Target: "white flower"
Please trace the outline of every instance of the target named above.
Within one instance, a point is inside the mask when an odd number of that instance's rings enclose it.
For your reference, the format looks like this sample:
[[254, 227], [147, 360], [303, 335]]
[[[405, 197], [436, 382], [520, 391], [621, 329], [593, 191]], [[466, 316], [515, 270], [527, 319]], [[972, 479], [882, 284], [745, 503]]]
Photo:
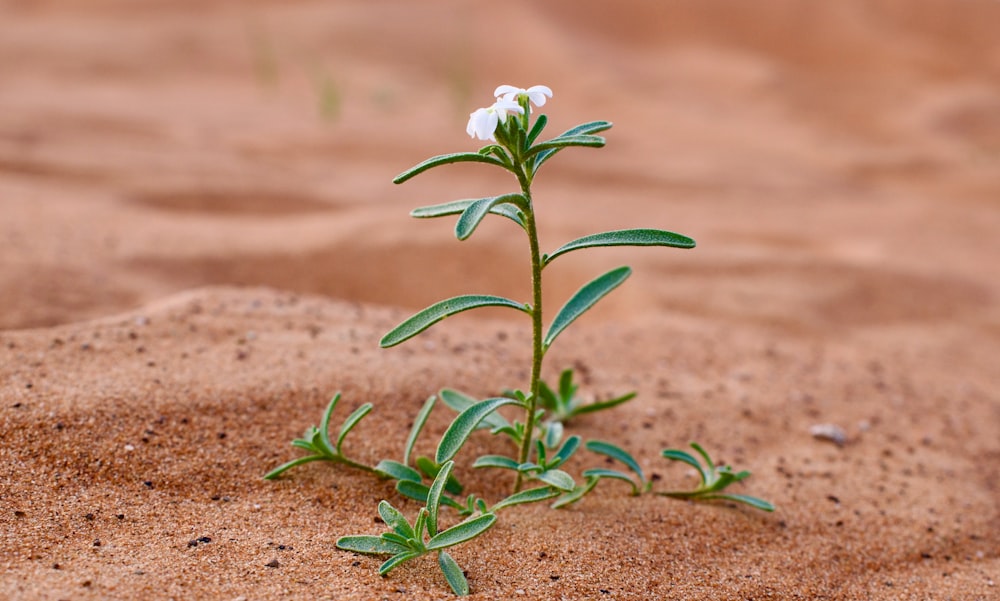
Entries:
[[540, 107], [544, 105], [547, 99], [553, 96], [551, 89], [543, 85], [536, 85], [527, 89], [519, 88], [509, 85], [501, 85], [494, 91], [494, 96], [506, 100], [516, 101], [519, 96], [527, 96], [534, 105]]
[[487, 108], [481, 108], [471, 113], [466, 131], [472, 137], [476, 137], [481, 140], [490, 140], [495, 141], [494, 133], [498, 123], [505, 123], [508, 115], [508, 111], [523, 114], [524, 110], [514, 100], [498, 99], [493, 105]]

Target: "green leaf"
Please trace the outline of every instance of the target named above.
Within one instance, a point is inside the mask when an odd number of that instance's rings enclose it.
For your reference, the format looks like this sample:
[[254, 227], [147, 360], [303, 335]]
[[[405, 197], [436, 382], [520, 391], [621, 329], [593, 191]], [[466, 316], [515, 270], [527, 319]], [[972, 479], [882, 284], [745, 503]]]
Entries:
[[579, 446], [582, 437], [574, 435], [566, 440], [555, 456], [552, 461], [547, 464], [547, 467], [551, 468], [560, 466], [573, 455]]
[[542, 501], [552, 498], [561, 494], [559, 490], [549, 486], [544, 486], [521, 491], [511, 495], [495, 504], [490, 510], [494, 513], [501, 509], [514, 505], [530, 503]]
[[422, 479], [419, 472], [408, 466], [392, 460], [382, 460], [375, 466], [374, 471], [382, 476], [399, 480], [406, 480], [420, 483]]
[[519, 464], [516, 460], [505, 456], [492, 455], [478, 457], [472, 466], [474, 468], [493, 468], [508, 469], [517, 471]]
[[594, 247], [623, 246], [663, 246], [688, 249], [694, 248], [696, 244], [694, 240], [685, 236], [664, 230], [650, 229], [627, 229], [600, 233], [586, 236], [572, 241], [562, 246], [552, 253], [544, 257], [543, 266], [548, 264], [558, 256], [578, 249]]
[[590, 451], [610, 457], [626, 465], [630, 469], [638, 475], [641, 483], [645, 483], [645, 478], [641, 468], [635, 459], [625, 450], [611, 443], [598, 440], [590, 440], [584, 445]]
[[301, 457], [286, 463], [266, 474], [263, 478], [267, 480], [274, 480], [284, 472], [294, 467], [317, 460], [327, 460], [330, 458], [320, 455], [311, 455], [309, 456]]
[[455, 230], [456, 237], [460, 240], [468, 239], [482, 220], [494, 207], [509, 204], [519, 207], [525, 206], [526, 201], [523, 195], [519, 193], [513, 193], [479, 199], [470, 204], [462, 213], [456, 225]]
[[531, 477], [563, 491], [572, 491], [576, 486], [574, 479], [567, 473], [558, 469], [549, 469], [533, 475]]
[[437, 449], [436, 459], [437, 463], [442, 464], [454, 457], [479, 423], [489, 415], [502, 406], [516, 404], [520, 406], [520, 402], [515, 399], [501, 397], [484, 400], [463, 411], [452, 423], [443, 436]]
[[[469, 206], [481, 199], [464, 199], [446, 203], [418, 208], [411, 211], [410, 216], [417, 218], [433, 218], [445, 216], [462, 214]], [[521, 213], [516, 206], [509, 204], [501, 204], [490, 207], [490, 213], [503, 216], [513, 221], [524, 228], [524, 221]]]
[[341, 448], [344, 440], [347, 435], [373, 408], [372, 403], [365, 403], [356, 409], [345, 421], [340, 430], [336, 444], [336, 453], [341, 456]]
[[567, 136], [563, 135], [537, 144], [530, 149], [525, 153], [525, 157], [529, 158], [541, 152], [551, 150], [559, 150], [570, 146], [589, 147], [604, 147], [606, 143], [606, 139], [600, 136], [588, 135], [573, 135]]
[[394, 554], [404, 552], [410, 549], [397, 543], [387, 541], [378, 536], [362, 535], [340, 537], [336, 542], [336, 547], [343, 550], [365, 554]]
[[[479, 402], [477, 399], [451, 389], [441, 389], [440, 394], [441, 400], [450, 408], [460, 413], [471, 407]], [[511, 428], [511, 424], [499, 413], [492, 413], [484, 418], [478, 427], [479, 428], [494, 430]]]
[[628, 266], [615, 269], [602, 275], [585, 285], [573, 295], [561, 309], [554, 319], [544, 340], [544, 347], [548, 348], [559, 334], [575, 320], [625, 280], [631, 274], [631, 270]]
[[313, 428], [314, 438], [315, 441], [315, 434], [319, 433], [319, 439], [322, 443], [324, 447], [322, 450], [330, 453], [334, 453], [334, 449], [328, 435], [331, 417], [334, 410], [342, 395], [338, 391], [335, 395], [327, 407], [322, 418], [320, 426], [318, 429]]
[[632, 486], [632, 496], [640, 494], [641, 490], [639, 486], [635, 482], [628, 474], [615, 470], [603, 468], [593, 468], [584, 471], [582, 475], [586, 478], [608, 478], [622, 480], [627, 482]]
[[605, 401], [601, 401], [575, 407], [573, 411], [573, 415], [581, 415], [597, 411], [608, 409], [628, 401], [636, 397], [636, 392], [631, 392], [619, 397]]
[[380, 341], [380, 347], [387, 348], [399, 344], [418, 334], [443, 319], [454, 314], [479, 307], [494, 306], [506, 306], [528, 313], [528, 309], [524, 305], [503, 297], [483, 295], [465, 295], [444, 300], [430, 306], [407, 319], [383, 337]]
[[432, 537], [437, 534], [438, 513], [442, 495], [444, 490], [444, 486], [449, 476], [454, 465], [454, 461], [447, 461], [442, 464], [440, 469], [429, 489], [426, 506], [428, 511], [427, 528], [429, 533]]
[[708, 500], [727, 500], [742, 503], [761, 510], [769, 512], [773, 512], [775, 509], [774, 505], [767, 501], [762, 499], [746, 495], [738, 494], [728, 494], [722, 494], [706, 495], [700, 498]]
[[[585, 135], [597, 133], [612, 128], [612, 123], [605, 121], [594, 121], [579, 125], [559, 135], [556, 139], [581, 135]], [[532, 171], [537, 172], [538, 168], [560, 149], [555, 149], [544, 150], [535, 155], [534, 163]]]
[[[427, 502], [429, 494], [429, 488], [427, 485], [409, 480], [399, 480], [396, 485], [397, 492], [406, 497], [425, 503]], [[440, 503], [460, 511], [466, 509], [463, 505], [451, 498], [443, 495], [440, 499]]]
[[564, 425], [559, 421], [547, 422], [545, 429], [545, 446], [549, 448], [554, 448], [559, 443], [564, 431]]
[[[428, 457], [421, 456], [416, 458], [416, 464], [418, 468], [432, 480], [437, 476], [440, 471], [441, 467]], [[453, 474], [449, 476], [444, 489], [451, 494], [461, 494], [463, 490], [463, 486], [458, 481]]]
[[391, 528], [398, 534], [406, 539], [410, 539], [415, 537], [413, 529], [401, 512], [400, 512], [384, 499], [378, 504], [378, 512], [384, 523]]
[[477, 537], [493, 526], [496, 520], [496, 515], [492, 513], [487, 513], [474, 518], [468, 519], [432, 537], [426, 544], [427, 550], [437, 550], [457, 545]]
[[409, 560], [419, 557], [425, 553], [424, 551], [409, 550], [395, 555], [381, 565], [379, 569], [379, 574], [383, 576], [387, 574], [396, 567]]
[[461, 568], [449, 554], [443, 550], [438, 553], [438, 563], [450, 587], [457, 596], [466, 596], [469, 592], [469, 588], [467, 580]]
[[578, 501], [584, 496], [593, 490], [600, 478], [588, 478], [584, 485], [575, 487], [572, 491], [568, 492], [560, 497], [556, 502], [552, 504], [552, 509], [558, 509]]
[[548, 119], [545, 114], [539, 114], [533, 126], [527, 136], [525, 144], [528, 148], [533, 144], [544, 128], [547, 124]]
[[404, 452], [404, 465], [409, 465], [411, 453], [416, 441], [432, 410], [437, 398], [435, 395], [431, 395], [426, 401], [418, 413], [407, 439]]
[[448, 164], [460, 162], [475, 162], [491, 164], [504, 167], [503, 163], [494, 157], [477, 153], [466, 153], [456, 153], [436, 156], [426, 160], [396, 176], [393, 180], [393, 183], [400, 184], [421, 173], [435, 167]]
[[698, 472], [704, 486], [711, 481], [711, 476], [699, 462], [691, 455], [684, 451], [676, 449], [664, 449], [661, 453], [664, 458], [685, 463], [695, 468]]

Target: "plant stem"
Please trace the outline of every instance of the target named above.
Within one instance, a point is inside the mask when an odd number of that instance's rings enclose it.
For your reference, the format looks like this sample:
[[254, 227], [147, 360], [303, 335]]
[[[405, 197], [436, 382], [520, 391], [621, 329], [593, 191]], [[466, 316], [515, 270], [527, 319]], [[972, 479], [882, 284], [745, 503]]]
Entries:
[[[544, 356], [542, 310], [542, 284], [541, 280], [542, 264], [537, 233], [537, 226], [530, 193], [530, 179], [522, 172], [518, 177], [524, 195], [527, 200], [528, 209], [525, 213], [525, 227], [529, 240], [531, 259], [532, 293], [532, 321], [533, 345], [530, 393], [526, 410], [525, 429], [519, 456], [519, 463], [523, 464], [529, 461], [533, 442], [537, 401], [539, 393], [542, 361]], [[515, 484], [514, 492], [520, 491], [522, 484], [522, 475], [519, 471]]]

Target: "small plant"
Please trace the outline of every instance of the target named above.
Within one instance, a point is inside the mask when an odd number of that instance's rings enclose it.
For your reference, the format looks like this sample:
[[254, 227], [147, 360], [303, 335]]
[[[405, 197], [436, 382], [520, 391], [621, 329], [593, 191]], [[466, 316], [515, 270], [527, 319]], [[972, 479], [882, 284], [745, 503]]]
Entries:
[[[731, 500], [772, 512], [770, 503], [750, 496], [720, 492], [725, 488], [748, 477], [750, 472], [733, 473], [727, 465], [717, 468], [699, 445], [692, 444], [705, 460], [706, 467], [684, 451], [664, 450], [663, 456], [693, 465], [702, 476], [702, 486], [691, 492], [654, 492], [637, 461], [626, 450], [605, 441], [584, 441], [580, 435], [564, 436], [567, 425], [578, 416], [615, 407], [636, 397], [634, 391], [608, 400], [585, 403], [579, 398], [571, 369], [563, 370], [555, 389], [541, 379], [544, 357], [559, 335], [571, 324], [629, 277], [631, 270], [626, 266], [615, 268], [585, 284], [563, 304], [545, 328], [542, 288], [542, 271], [562, 255], [588, 248], [606, 246], [659, 246], [692, 249], [696, 242], [685, 236], [661, 229], [626, 229], [593, 234], [566, 243], [547, 254], [540, 251], [531, 185], [540, 168], [556, 154], [569, 147], [603, 147], [606, 139], [596, 134], [611, 128], [610, 121], [587, 122], [544, 141], [538, 141], [549, 120], [543, 113], [532, 121], [532, 106], [542, 107], [553, 94], [545, 85], [523, 89], [505, 85], [496, 88], [494, 104], [471, 113], [466, 133], [489, 143], [476, 151], [435, 156], [396, 176], [397, 185], [431, 168], [462, 162], [484, 163], [505, 170], [516, 178], [520, 190], [495, 196], [459, 200], [414, 209], [410, 214], [420, 219], [458, 215], [454, 233], [459, 240], [467, 240], [486, 216], [497, 215], [514, 223], [526, 236], [530, 252], [532, 297], [528, 303], [497, 296], [465, 295], [440, 301], [408, 318], [381, 338], [381, 347], [397, 346], [451, 315], [481, 307], [507, 307], [528, 315], [532, 332], [531, 375], [526, 390], [513, 389], [483, 401], [448, 388], [427, 399], [415, 418], [400, 461], [385, 459], [370, 467], [343, 456], [343, 439], [372, 409], [371, 403], [360, 406], [344, 422], [334, 445], [328, 436], [329, 421], [340, 395], [329, 404], [319, 428], [313, 427], [291, 444], [307, 451], [308, 455], [282, 465], [265, 476], [271, 480], [290, 468], [312, 461], [324, 460], [359, 468], [395, 481], [399, 494], [424, 504], [412, 523], [386, 500], [379, 503], [379, 514], [390, 530], [380, 535], [341, 536], [336, 545], [345, 551], [390, 556], [378, 571], [384, 575], [402, 563], [436, 552], [444, 577], [456, 595], [468, 594], [469, 585], [463, 572], [445, 549], [484, 535], [496, 522], [498, 512], [511, 506], [552, 500], [553, 509], [579, 502], [604, 479], [629, 482], [633, 497], [647, 493], [691, 500]], [[472, 493], [461, 499], [465, 487], [452, 475], [456, 457], [473, 432], [483, 429], [511, 440], [511, 455], [484, 455], [470, 462], [472, 468], [502, 470], [511, 474], [512, 493], [492, 504]], [[458, 413], [439, 442], [434, 457], [412, 457], [412, 450], [433, 408], [441, 403]], [[580, 448], [623, 464], [629, 472], [601, 467], [583, 470], [581, 484], [564, 468]], [[440, 508], [449, 507], [463, 520], [445, 529]], [[497, 411], [507, 406], [515, 409], [521, 419], [509, 420]]]

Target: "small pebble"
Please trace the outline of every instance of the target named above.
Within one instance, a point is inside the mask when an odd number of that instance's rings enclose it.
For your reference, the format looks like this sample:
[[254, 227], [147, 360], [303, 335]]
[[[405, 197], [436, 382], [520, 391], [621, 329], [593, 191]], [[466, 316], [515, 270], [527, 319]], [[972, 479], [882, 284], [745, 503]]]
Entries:
[[276, 568], [280, 567], [280, 562], [276, 559], [272, 560], [264, 566], [272, 568]]
[[835, 424], [817, 424], [810, 427], [810, 433], [815, 439], [831, 442], [839, 446], [844, 446], [847, 441], [847, 435], [844, 429]]

